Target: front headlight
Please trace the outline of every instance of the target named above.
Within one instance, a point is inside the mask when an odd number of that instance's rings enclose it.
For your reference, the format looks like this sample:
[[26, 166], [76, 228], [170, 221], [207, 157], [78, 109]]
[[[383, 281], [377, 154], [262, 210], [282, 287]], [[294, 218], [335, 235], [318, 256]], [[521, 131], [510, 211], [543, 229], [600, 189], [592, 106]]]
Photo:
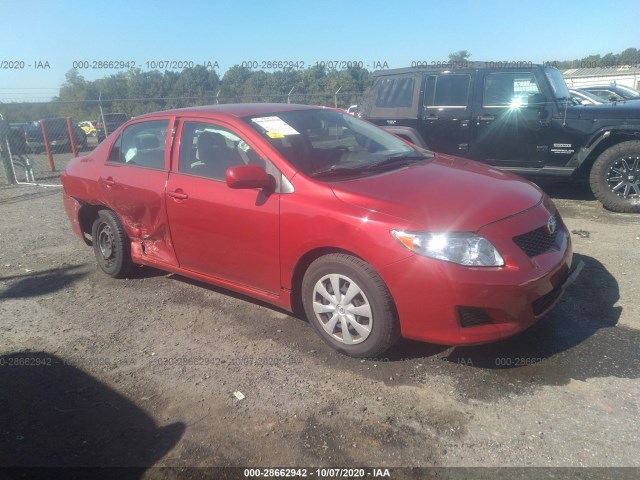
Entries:
[[405, 247], [413, 252], [423, 256], [455, 263], [466, 266], [475, 266], [486, 267], [501, 266], [505, 264], [504, 259], [491, 242], [481, 236], [466, 232], [430, 233], [399, 230], [391, 230], [391, 234]]

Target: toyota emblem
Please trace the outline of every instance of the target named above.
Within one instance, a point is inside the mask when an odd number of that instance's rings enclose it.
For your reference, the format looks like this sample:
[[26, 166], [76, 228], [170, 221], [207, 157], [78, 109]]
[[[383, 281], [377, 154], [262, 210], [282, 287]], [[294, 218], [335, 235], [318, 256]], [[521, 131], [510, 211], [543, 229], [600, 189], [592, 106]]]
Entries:
[[551, 215], [548, 219], [547, 224], [547, 231], [549, 235], [553, 235], [556, 231], [557, 227], [557, 222], [556, 217], [555, 215]]

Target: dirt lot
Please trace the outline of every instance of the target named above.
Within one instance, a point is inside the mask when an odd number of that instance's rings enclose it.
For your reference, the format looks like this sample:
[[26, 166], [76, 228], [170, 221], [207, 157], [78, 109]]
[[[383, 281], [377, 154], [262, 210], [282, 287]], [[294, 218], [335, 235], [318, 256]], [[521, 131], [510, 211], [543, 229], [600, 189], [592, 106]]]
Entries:
[[[356, 360], [334, 353], [315, 334], [306, 321], [241, 296], [149, 268], [138, 268], [129, 280], [113, 280], [99, 271], [90, 248], [73, 235], [63, 209], [59, 187], [0, 187], [0, 465], [265, 466], [590, 466], [640, 466], [639, 404], [640, 392], [640, 217], [606, 212], [582, 187], [548, 185], [570, 229], [583, 232], [572, 236], [576, 258], [585, 261], [586, 268], [556, 309], [527, 332], [509, 340], [485, 346], [453, 348], [403, 341], [386, 359]], [[239, 391], [246, 397], [240, 401], [233, 394]]]

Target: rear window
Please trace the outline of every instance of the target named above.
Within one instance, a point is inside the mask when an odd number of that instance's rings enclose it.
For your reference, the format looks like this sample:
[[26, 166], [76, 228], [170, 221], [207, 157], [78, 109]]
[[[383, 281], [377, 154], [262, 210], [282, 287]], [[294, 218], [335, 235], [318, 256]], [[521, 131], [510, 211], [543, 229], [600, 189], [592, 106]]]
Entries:
[[375, 106], [381, 108], [387, 108], [410, 107], [412, 103], [415, 81], [415, 77], [402, 77], [398, 78], [386, 78], [381, 80], [378, 86]]

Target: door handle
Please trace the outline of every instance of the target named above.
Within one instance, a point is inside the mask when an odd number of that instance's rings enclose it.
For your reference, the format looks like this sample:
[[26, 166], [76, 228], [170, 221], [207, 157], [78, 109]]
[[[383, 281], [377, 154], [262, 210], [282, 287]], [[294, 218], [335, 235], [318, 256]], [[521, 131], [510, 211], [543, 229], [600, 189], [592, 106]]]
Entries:
[[433, 121], [438, 120], [439, 117], [437, 115], [431, 114], [432, 115], [428, 115], [424, 118], [428, 121]]
[[477, 117], [478, 122], [479, 121], [491, 121], [495, 120], [495, 116], [493, 115], [481, 115]]
[[108, 178], [104, 179], [104, 182], [106, 186], [110, 187], [114, 186], [116, 182], [114, 181], [112, 177], [106, 177]]
[[184, 200], [188, 198], [188, 194], [187, 194], [180, 190], [175, 190], [177, 191], [171, 191], [167, 192], [167, 195], [173, 198], [180, 200]]

